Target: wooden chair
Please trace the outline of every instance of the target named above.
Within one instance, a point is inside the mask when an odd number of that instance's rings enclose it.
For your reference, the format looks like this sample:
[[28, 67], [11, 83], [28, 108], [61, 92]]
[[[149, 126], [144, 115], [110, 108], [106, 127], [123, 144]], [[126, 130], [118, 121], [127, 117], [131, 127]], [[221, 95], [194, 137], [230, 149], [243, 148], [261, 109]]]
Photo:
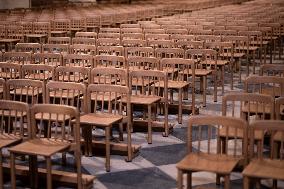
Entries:
[[3, 162], [3, 156], [2, 151], [3, 149], [20, 143], [25, 139], [31, 134], [30, 121], [30, 112], [28, 104], [22, 102], [18, 102], [6, 100], [0, 100], [0, 113], [1, 119], [0, 121], [1, 125], [0, 132], [1, 130], [0, 139], [0, 144], [1, 142], [0, 149], [0, 187], [4, 189], [3, 174], [3, 170], [2, 166]]
[[284, 77], [284, 65], [282, 64], [264, 64], [260, 66], [259, 75], [275, 76], [280, 77]]
[[92, 45], [80, 44], [72, 44], [74, 45], [70, 45], [70, 54], [83, 54], [96, 55], [96, 46]]
[[15, 46], [15, 50], [18, 52], [26, 52], [37, 53], [41, 53], [41, 48], [42, 48], [41, 44], [37, 43], [17, 43]]
[[191, 110], [194, 115], [195, 113], [195, 64], [193, 60], [189, 60], [181, 58], [163, 58], [160, 62], [160, 69], [168, 74], [168, 89], [170, 94], [169, 97], [169, 106], [174, 104], [173, 91], [178, 91], [178, 123], [182, 123], [182, 110], [186, 107], [186, 103], [182, 100], [188, 98], [189, 89], [190, 87], [191, 95]]
[[42, 52], [45, 53], [56, 53], [67, 54], [69, 53], [69, 49], [70, 45], [68, 44], [43, 44], [42, 47]]
[[275, 112], [276, 116], [275, 116], [277, 120], [283, 120], [284, 108], [284, 97], [280, 97], [276, 99], [275, 102]]
[[124, 47], [122, 46], [98, 46], [97, 49], [97, 55], [111, 55], [120, 56], [124, 56]]
[[68, 82], [72, 82], [88, 84], [90, 80], [90, 70], [88, 67], [76, 66], [59, 66], [55, 68], [54, 80], [57, 81]]
[[[36, 104], [31, 109], [31, 135], [29, 140], [20, 144], [9, 149], [10, 153], [11, 165], [11, 181], [12, 188], [16, 189], [16, 180], [15, 159], [16, 155], [29, 155], [29, 162], [31, 175], [34, 187], [38, 187], [37, 184], [37, 156], [43, 156], [46, 161], [46, 177], [47, 188], [49, 189], [53, 188], [52, 185], [52, 171], [51, 158], [54, 154], [69, 151], [75, 152], [74, 153], [77, 171], [77, 188], [82, 188], [81, 162], [80, 141], [80, 122], [79, 113], [77, 109], [73, 107], [63, 105], [47, 104]], [[39, 128], [38, 123], [44, 123], [46, 131], [45, 131], [40, 127]], [[46, 136], [42, 133], [46, 132]]]
[[126, 62], [124, 57], [123, 56], [107, 55], [96, 55], [95, 58], [95, 60], [93, 68], [96, 67], [109, 67], [122, 68], [126, 68]]
[[150, 57], [154, 57], [154, 49], [150, 47], [126, 47], [125, 50], [125, 55], [126, 57], [135, 56]]
[[79, 44], [94, 45], [95, 47], [96, 43], [96, 39], [94, 38], [83, 38], [79, 37], [81, 38], [76, 37], [74, 38], [72, 38], [72, 42], [73, 46], [75, 44]]
[[97, 33], [95, 32], [76, 32], [75, 34], [75, 38], [92, 38], [97, 39]]
[[26, 42], [40, 42], [38, 43], [42, 44], [47, 42], [47, 39], [50, 35], [50, 28], [51, 30], [50, 22], [33, 22], [33, 30], [32, 34], [26, 34]]
[[[205, 171], [208, 172], [216, 173], [217, 177], [222, 175], [224, 178], [224, 189], [230, 189], [230, 175], [241, 161], [247, 162], [247, 123], [241, 119], [222, 116], [193, 116], [189, 118], [188, 137], [188, 153], [181, 161], [177, 163], [178, 174], [177, 179], [177, 188], [180, 189], [184, 188], [183, 185], [183, 174], [186, 173], [187, 175], [187, 188], [192, 188], [192, 173], [195, 172]], [[227, 135], [230, 128], [234, 131], [234, 136], [237, 136], [239, 130], [243, 134], [244, 140], [238, 142], [237, 138], [232, 138], [224, 137], [226, 141], [225, 144], [225, 152], [218, 149], [216, 149], [214, 144], [218, 143], [220, 133], [215, 130], [225, 129]], [[209, 141], [204, 141], [203, 131], [208, 132], [207, 139]]]
[[54, 67], [50, 65], [38, 64], [31, 64], [29, 65], [23, 65], [22, 68], [22, 78], [36, 80], [40, 80], [45, 82], [43, 83], [45, 83], [54, 78], [54, 71], [55, 73]]
[[45, 101], [45, 86], [43, 81], [27, 79], [11, 79], [6, 82], [6, 99], [9, 100], [24, 102], [33, 105], [33, 104], [44, 103]]
[[49, 37], [48, 40], [48, 44], [69, 44], [70, 46], [71, 42], [71, 38], [69, 37]]
[[152, 142], [152, 127], [153, 123], [156, 119], [156, 111], [152, 112], [153, 107], [157, 106], [161, 108], [160, 112], [163, 112], [164, 121], [164, 131], [163, 136], [169, 136], [168, 115], [168, 81], [166, 72], [155, 70], [134, 70], [129, 73], [129, 86], [133, 88], [131, 96], [130, 101], [132, 105], [139, 105], [147, 108], [147, 118], [145, 117], [146, 113], [146, 110], [144, 110], [144, 119], [146, 119], [148, 123], [148, 138], [147, 140], [150, 145]]
[[[130, 112], [130, 97], [129, 88], [124, 86], [113, 85], [103, 84], [89, 84], [87, 91], [88, 113], [80, 117], [80, 122], [83, 129], [84, 137], [87, 147], [88, 151], [91, 152], [92, 136], [92, 127], [94, 126], [106, 129], [105, 130], [106, 159], [105, 166], [108, 173], [110, 170], [110, 139], [112, 127], [114, 124], [119, 123], [124, 119], [128, 119], [127, 124], [127, 129], [128, 137], [127, 141], [128, 145], [128, 160], [130, 161], [132, 158], [131, 146], [130, 122], [129, 118]], [[124, 100], [118, 100], [122, 98]], [[124, 118], [125, 115], [128, 118]]]
[[4, 62], [0, 62], [0, 77], [5, 80], [21, 78], [21, 67], [22, 69], [21, 65], [17, 64], [18, 63]]
[[94, 57], [92, 55], [82, 54], [67, 54], [63, 55], [63, 66], [75, 66], [88, 67], [92, 67], [94, 63]]
[[42, 64], [49, 65], [54, 67], [61, 66], [62, 64], [62, 55], [59, 53], [34, 53], [36, 54], [32, 54], [32, 62], [35, 64]]
[[284, 82], [283, 78], [275, 76], [259, 76], [253, 75], [248, 77], [247, 77], [244, 82], [244, 90], [249, 93], [256, 93], [269, 95], [273, 97], [274, 99], [281, 96], [284, 96]]
[[217, 100], [217, 85], [216, 81], [217, 65], [217, 53], [215, 50], [209, 49], [190, 49], [185, 51], [185, 57], [194, 60], [196, 64], [195, 75], [197, 77], [201, 77], [200, 86], [201, 91], [203, 91], [203, 106], [206, 106], [206, 95], [207, 81], [207, 77], [211, 75], [214, 83], [214, 89], [213, 94], [214, 102], [218, 101]]
[[160, 67], [158, 59], [154, 57], [146, 57], [136, 56], [132, 56], [127, 58], [127, 66], [126, 64], [127, 70], [131, 71], [136, 70], [159, 70]]
[[4, 53], [3, 57], [3, 61], [9, 61], [13, 63], [16, 63], [20, 65], [31, 64], [31, 55], [33, 55], [29, 52], [8, 52]]
[[[243, 177], [243, 188], [246, 189], [252, 188], [251, 184], [252, 184], [254, 180], [259, 188], [261, 179], [272, 179], [272, 188], [277, 188], [277, 180], [284, 180], [284, 165], [283, 158], [284, 126], [284, 122], [279, 120], [258, 120], [251, 123], [249, 129], [250, 129], [249, 136], [250, 140], [250, 144], [254, 144], [255, 139], [260, 137], [255, 135], [260, 132], [261, 136], [257, 144], [257, 150], [255, 151], [254, 145], [249, 145], [249, 158], [251, 161], [243, 171], [242, 173]], [[266, 133], [270, 133], [269, 145], [267, 148], [267, 138]]]

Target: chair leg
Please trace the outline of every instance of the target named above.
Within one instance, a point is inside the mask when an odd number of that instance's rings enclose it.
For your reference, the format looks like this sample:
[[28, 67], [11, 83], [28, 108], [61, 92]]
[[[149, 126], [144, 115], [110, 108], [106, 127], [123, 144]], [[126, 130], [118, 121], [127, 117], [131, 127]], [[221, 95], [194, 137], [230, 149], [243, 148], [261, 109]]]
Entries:
[[15, 171], [16, 173], [15, 168], [15, 154], [11, 152], [10, 155], [10, 162], [11, 160], [10, 164], [11, 178], [11, 187], [12, 189], [16, 189], [16, 175]]
[[179, 169], [178, 168], [177, 179], [177, 189], [182, 189], [183, 187], [183, 171]]
[[230, 189], [230, 175], [225, 175], [224, 178], [225, 182], [224, 185], [224, 189]]
[[106, 152], [106, 163], [105, 161], [106, 171], [109, 172], [110, 170], [110, 127], [106, 127], [105, 132], [105, 136], [106, 134], [105, 138]]
[[133, 154], [132, 150], [132, 146], [131, 133], [131, 122], [127, 123], [127, 149], [128, 155], [126, 161], [128, 162], [132, 161]]
[[119, 123], [119, 140], [122, 141], [123, 141], [123, 123], [121, 123], [123, 122]]
[[3, 162], [2, 149], [0, 149], [0, 189], [3, 189], [4, 188], [3, 175], [3, 169], [2, 164]]
[[192, 172], [187, 172], [187, 189], [191, 189], [192, 187]]
[[77, 150], [76, 150], [74, 154], [75, 156], [76, 165], [77, 171], [77, 188], [80, 189], [82, 188], [82, 179], [81, 164], [81, 153], [79, 149]]
[[277, 180], [274, 180], [273, 178], [273, 184], [272, 188], [275, 189], [277, 189]]
[[148, 144], [152, 144], [152, 116], [151, 113], [152, 115], [151, 109], [151, 105], [148, 105]]
[[243, 189], [249, 189], [249, 178], [246, 176], [244, 176], [243, 179]]
[[182, 122], [182, 91], [180, 88], [178, 91], [178, 123], [181, 124]]
[[52, 189], [52, 175], [51, 171], [52, 167], [51, 163], [51, 159], [50, 157], [46, 157], [46, 168], [47, 174], [46, 172], [47, 176], [47, 189]]

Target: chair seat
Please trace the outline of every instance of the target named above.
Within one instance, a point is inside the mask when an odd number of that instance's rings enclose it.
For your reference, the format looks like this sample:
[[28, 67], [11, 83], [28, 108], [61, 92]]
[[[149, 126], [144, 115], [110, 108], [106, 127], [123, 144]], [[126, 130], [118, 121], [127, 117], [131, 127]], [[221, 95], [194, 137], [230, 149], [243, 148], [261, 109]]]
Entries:
[[258, 178], [284, 180], [284, 161], [282, 160], [262, 159], [258, 159], [251, 161], [248, 166], [244, 169], [243, 174], [245, 176], [253, 177]]
[[[195, 76], [206, 76], [211, 74], [212, 72], [212, 70], [202, 69], [195, 69]], [[193, 71], [189, 70], [186, 72], [179, 72], [182, 74], [186, 74], [190, 75], [193, 73], [191, 72]]]
[[60, 140], [58, 138], [57, 140], [53, 139], [42, 138], [38, 139], [35, 139], [29, 140], [25, 142], [10, 148], [9, 147], [9, 151], [16, 153], [22, 154], [33, 155], [38, 155], [48, 157], [49, 155], [49, 157], [61, 151], [70, 147], [71, 145], [69, 142]]
[[19, 142], [23, 139], [18, 135], [8, 134], [2, 133], [4, 134], [0, 134], [0, 149], [2, 149], [3, 148]]
[[217, 173], [222, 174], [230, 174], [234, 168], [238, 163], [241, 159], [236, 157], [226, 155], [216, 154], [195, 153], [190, 153], [176, 165], [178, 169], [196, 171], [205, 171]]
[[[150, 105], [155, 103], [161, 100], [161, 97], [157, 96], [153, 96], [139, 95], [132, 95], [130, 98], [131, 105], [132, 104], [137, 104], [146, 105]], [[122, 100], [126, 102], [125, 98], [124, 100], [123, 98]]]
[[102, 126], [107, 127], [112, 125], [122, 120], [124, 116], [111, 114], [105, 113], [89, 113], [81, 116], [80, 117], [80, 123], [83, 124], [98, 126]]
[[[223, 66], [228, 64], [230, 62], [227, 60], [217, 60], [216, 64], [218, 65], [216, 66]], [[215, 61], [213, 60], [208, 60], [205, 62], [201, 62], [201, 64], [206, 65], [215, 65]]]
[[[168, 89], [181, 89], [186, 87], [191, 84], [191, 83], [184, 81], [180, 81], [168, 80]], [[165, 86], [163, 81], [158, 82], [160, 83], [155, 83], [156, 88], [157, 87], [161, 87]]]

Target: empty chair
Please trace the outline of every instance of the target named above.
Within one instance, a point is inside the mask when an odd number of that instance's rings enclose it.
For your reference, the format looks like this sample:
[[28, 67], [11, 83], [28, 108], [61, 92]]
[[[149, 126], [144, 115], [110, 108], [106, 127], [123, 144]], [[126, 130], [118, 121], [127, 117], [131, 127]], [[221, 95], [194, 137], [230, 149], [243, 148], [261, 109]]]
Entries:
[[17, 64], [18, 63], [4, 62], [0, 62], [0, 77], [5, 80], [12, 79], [22, 78], [21, 77], [21, 67], [22, 69], [21, 65]]
[[94, 63], [94, 57], [92, 55], [82, 54], [67, 54], [63, 55], [63, 66], [77, 66], [88, 67], [92, 67]]
[[82, 126], [86, 144], [89, 151], [91, 150], [92, 138], [92, 127], [94, 126], [102, 128], [105, 130], [106, 159], [105, 163], [106, 171], [109, 172], [110, 170], [110, 139], [112, 127], [116, 124], [126, 119], [128, 137], [127, 141], [128, 145], [128, 158], [129, 162], [132, 159], [130, 131], [130, 122], [129, 117], [130, 113], [130, 99], [129, 88], [125, 86], [112, 85], [104, 84], [89, 84], [87, 91], [87, 99], [88, 105], [87, 114], [82, 115], [80, 118], [81, 128]]
[[51, 21], [51, 32], [50, 30], [51, 36], [58, 37], [63, 37], [67, 36], [67, 35], [70, 30], [70, 20], [68, 19], [56, 19]]
[[[31, 109], [31, 135], [27, 141], [13, 147], [9, 149], [11, 158], [11, 181], [12, 188], [16, 188], [16, 181], [15, 158], [18, 155], [30, 155], [30, 171], [32, 171], [31, 175], [34, 187], [38, 187], [36, 177], [37, 179], [37, 156], [43, 156], [46, 161], [46, 178], [47, 188], [49, 189], [53, 188], [52, 185], [52, 170], [51, 157], [57, 153], [60, 153], [68, 151], [73, 151], [75, 158], [75, 162], [77, 170], [77, 188], [82, 188], [81, 162], [80, 143], [80, 128], [79, 113], [77, 109], [73, 107], [63, 105], [45, 104], [36, 104]], [[39, 126], [43, 123], [45, 127]]]
[[132, 56], [127, 58], [127, 68], [129, 71], [136, 70], [158, 70], [160, 68], [159, 61], [157, 58], [153, 57], [148, 57], [136, 56]]
[[0, 100], [0, 114], [1, 118], [0, 121], [1, 126], [0, 131], [1, 131], [0, 138], [0, 144], [1, 142], [0, 149], [0, 187], [4, 189], [3, 182], [3, 172], [2, 168], [3, 160], [3, 156], [2, 152], [3, 148], [11, 147], [12, 146], [18, 144], [31, 135], [30, 120], [30, 115], [29, 108], [28, 104], [22, 102], [18, 102], [6, 100]]
[[263, 64], [262, 66], [261, 64], [260, 71], [259, 75], [270, 76], [284, 77], [284, 65], [282, 64]]
[[[253, 180], [255, 180], [259, 187], [261, 179], [272, 179], [272, 188], [277, 188], [277, 180], [284, 180], [283, 152], [284, 132], [284, 122], [279, 120], [258, 120], [250, 124], [249, 130], [249, 134], [250, 144], [255, 144], [254, 143], [255, 139], [258, 139], [256, 150], [255, 151], [254, 145], [249, 145], [249, 159], [251, 160], [247, 166], [242, 173], [244, 179], [243, 188], [246, 189], [252, 188]], [[270, 133], [270, 139], [268, 144], [267, 137], [266, 133]], [[260, 133], [260, 137], [258, 136]]]
[[52, 66], [56, 67], [62, 65], [62, 55], [59, 53], [36, 53], [32, 55], [32, 59], [33, 63], [38, 64], [43, 64]]
[[126, 69], [119, 68], [105, 67], [96, 67], [91, 70], [90, 83], [95, 84], [109, 84], [116, 85], [127, 86], [129, 85], [128, 80], [128, 73]]
[[156, 48], [155, 51], [155, 57], [159, 59], [166, 58], [184, 58], [184, 50], [179, 48]]
[[51, 30], [50, 22], [33, 22], [33, 30], [32, 34], [26, 34], [27, 42], [38, 42], [42, 44], [48, 41], [47, 40], [47, 39], [50, 35], [50, 28]]
[[[227, 189], [231, 188], [230, 185], [230, 175], [238, 164], [242, 162], [247, 162], [247, 123], [241, 119], [222, 116], [208, 116], [193, 116], [189, 118], [188, 129], [188, 147], [187, 149], [188, 153], [181, 161], [177, 163], [178, 176], [177, 177], [177, 188], [180, 189], [184, 188], [183, 178], [183, 174], [187, 174], [187, 188], [192, 188], [192, 173], [195, 172], [205, 171], [207, 172], [216, 173], [217, 177], [220, 176], [224, 176], [224, 188]], [[216, 138], [219, 138], [220, 133], [215, 131], [221, 129], [228, 130], [232, 128], [234, 136], [237, 136], [239, 129], [243, 136], [245, 140], [239, 141], [237, 137], [233, 138], [224, 137], [226, 141], [225, 142], [224, 150], [216, 150]], [[208, 133], [207, 134], [208, 141], [204, 142], [204, 132]], [[229, 132], [224, 132], [227, 134]]]
[[90, 79], [90, 69], [86, 67], [78, 66], [59, 66], [55, 68], [54, 80], [56, 81], [69, 82], [83, 83], [88, 84]]
[[16, 51], [19, 52], [26, 52], [37, 53], [41, 53], [41, 48], [42, 48], [41, 44], [37, 43], [17, 43], [15, 47]]

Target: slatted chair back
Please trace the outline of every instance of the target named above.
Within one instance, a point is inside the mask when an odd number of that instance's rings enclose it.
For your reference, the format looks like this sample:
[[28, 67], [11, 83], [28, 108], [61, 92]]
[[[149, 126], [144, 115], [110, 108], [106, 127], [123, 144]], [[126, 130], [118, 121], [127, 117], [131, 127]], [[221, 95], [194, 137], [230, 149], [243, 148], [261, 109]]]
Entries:
[[143, 40], [144, 38], [144, 34], [140, 33], [123, 33], [125, 34], [121, 34], [121, 40], [130, 39], [134, 39]]
[[283, 77], [284, 77], [284, 65], [280, 64], [264, 64], [260, 66], [260, 75], [272, 76]]
[[164, 29], [156, 28], [158, 29], [151, 28], [153, 29], [149, 28], [146, 28], [148, 29], [144, 29], [143, 31], [145, 35], [148, 34], [166, 34], [166, 30]]
[[195, 36], [193, 35], [189, 35], [177, 34], [173, 34], [169, 37], [171, 37], [171, 41], [172, 40], [176, 43], [178, 41], [194, 41], [195, 40]]
[[13, 63], [16, 63], [20, 65], [31, 64], [31, 55], [33, 55], [29, 52], [6, 52], [5, 54], [4, 52], [3, 59], [5, 61], [9, 61]]
[[38, 43], [17, 43], [15, 46], [16, 51], [19, 52], [26, 52], [37, 53], [41, 53], [42, 49], [42, 45]]
[[32, 54], [32, 60], [34, 64], [42, 64], [49, 65], [55, 67], [62, 65], [62, 55], [59, 53], [34, 53], [36, 54]]
[[174, 42], [171, 40], [151, 40], [147, 41], [147, 46], [154, 48], [154, 49], [159, 48], [173, 48], [174, 46]]
[[96, 46], [92, 45], [80, 44], [72, 44], [74, 45], [70, 45], [70, 53], [73, 54], [83, 54], [96, 55], [96, 50], [97, 50]]
[[90, 79], [90, 68], [79, 66], [59, 66], [55, 68], [54, 80], [57, 81], [68, 82], [72, 82], [88, 84]]
[[135, 56], [150, 57], [154, 57], [154, 49], [151, 47], [126, 47], [125, 50], [125, 55], [126, 57]]
[[98, 39], [102, 38], [113, 39], [120, 39], [121, 38], [120, 33], [98, 33]]
[[33, 22], [33, 33], [36, 34], [43, 34], [49, 36], [50, 36], [51, 27], [50, 22]]
[[48, 44], [69, 44], [70, 46], [71, 42], [71, 38], [69, 37], [49, 37], [48, 40]]
[[120, 28], [106, 28], [102, 27], [104, 28], [100, 28], [99, 32], [102, 33], [120, 33]]
[[31, 64], [29, 65], [23, 65], [22, 68], [22, 78], [36, 80], [44, 81], [46, 83], [50, 80], [54, 78], [54, 66], [42, 64]]
[[104, 38], [98, 38], [97, 41], [97, 46], [120, 46], [121, 44], [121, 43], [120, 39]]
[[91, 45], [95, 46], [96, 44], [96, 39], [94, 38], [84, 38], [78, 37], [80, 38], [76, 37], [74, 38], [72, 38], [72, 42], [73, 46], [75, 44], [82, 44]]
[[97, 55], [109, 55], [124, 56], [124, 47], [122, 46], [98, 46], [97, 49]]
[[109, 67], [122, 68], [126, 68], [126, 62], [124, 57], [123, 56], [107, 55], [96, 55], [95, 60], [95, 62], [93, 68], [98, 67]]
[[43, 81], [27, 79], [11, 79], [5, 83], [7, 88], [6, 95], [7, 100], [19, 101], [24, 102], [29, 104], [33, 104], [44, 103], [45, 97], [45, 86]]
[[120, 34], [121, 32], [121, 34], [130, 33], [142, 33], [142, 28], [121, 28]]
[[67, 54], [63, 55], [63, 66], [75, 66], [88, 67], [92, 67], [94, 63], [94, 57], [93, 55], [79, 54]]
[[42, 52], [45, 53], [55, 53], [68, 54], [69, 52], [70, 45], [68, 44], [43, 44], [42, 47]]
[[147, 57], [135, 56], [131, 56], [127, 58], [127, 68], [129, 71], [138, 70], [158, 70], [160, 68], [159, 61], [157, 58], [153, 57]]
[[96, 39], [97, 37], [97, 33], [95, 32], [76, 32], [75, 34], [75, 38], [92, 38]]
[[114, 85], [127, 86], [129, 85], [128, 80], [128, 73], [126, 69], [119, 68], [105, 67], [97, 67], [92, 69], [90, 79], [90, 83], [95, 84], [105, 84]]
[[179, 48], [156, 48], [155, 51], [155, 57], [159, 59], [166, 58], [184, 58], [184, 50]]
[[21, 69], [22, 69], [21, 65], [17, 64], [18, 63], [4, 62], [0, 62], [0, 77], [5, 80], [21, 78]]

